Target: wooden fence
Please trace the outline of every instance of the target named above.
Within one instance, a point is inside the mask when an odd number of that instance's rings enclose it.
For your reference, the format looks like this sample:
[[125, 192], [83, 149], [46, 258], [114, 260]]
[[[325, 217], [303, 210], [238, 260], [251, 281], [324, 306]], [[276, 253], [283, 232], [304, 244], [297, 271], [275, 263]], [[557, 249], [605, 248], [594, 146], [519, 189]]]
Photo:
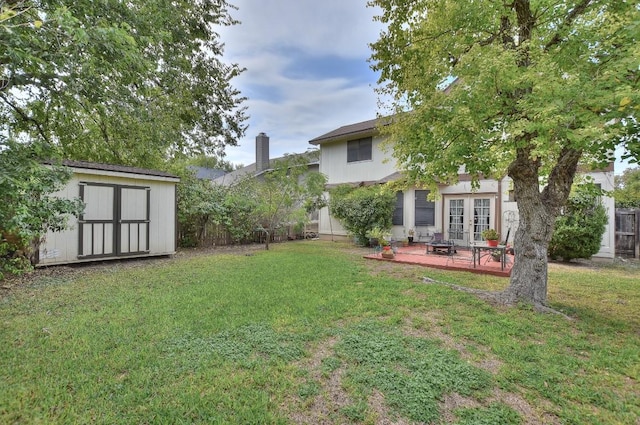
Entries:
[[[236, 243], [241, 244], [265, 243], [266, 237], [265, 232], [258, 230], [252, 232], [250, 236], [238, 242], [234, 242], [230, 234], [223, 225], [208, 224], [196, 242], [197, 246], [202, 247], [224, 246]], [[298, 238], [300, 235], [293, 234], [290, 228], [283, 228], [277, 230], [270, 235], [270, 242], [280, 242]], [[184, 237], [179, 228], [178, 235], [179, 241], [183, 241]]]
[[634, 258], [640, 258], [640, 209], [626, 209], [618, 208], [615, 212], [615, 252], [617, 257]]

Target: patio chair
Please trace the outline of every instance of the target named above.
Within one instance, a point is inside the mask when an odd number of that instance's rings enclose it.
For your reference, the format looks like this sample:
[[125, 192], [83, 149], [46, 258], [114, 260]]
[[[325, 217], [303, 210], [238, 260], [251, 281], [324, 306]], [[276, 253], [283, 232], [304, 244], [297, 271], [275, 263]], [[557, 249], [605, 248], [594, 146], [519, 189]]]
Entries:
[[466, 254], [459, 254], [456, 248], [455, 244], [453, 244], [452, 248], [448, 256], [446, 265], [448, 266], [450, 262], [454, 264], [458, 263], [459, 264], [466, 264], [469, 268], [473, 267], [473, 255], [472, 251], [460, 251]]

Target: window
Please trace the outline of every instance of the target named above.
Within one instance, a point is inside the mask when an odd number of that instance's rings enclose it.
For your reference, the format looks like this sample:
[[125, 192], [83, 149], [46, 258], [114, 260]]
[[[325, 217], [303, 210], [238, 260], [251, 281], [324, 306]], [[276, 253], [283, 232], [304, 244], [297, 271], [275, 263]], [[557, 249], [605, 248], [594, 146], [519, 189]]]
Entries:
[[395, 209], [393, 213], [392, 222], [393, 225], [403, 225], [403, 217], [404, 195], [402, 191], [398, 191], [396, 194], [396, 198]]
[[347, 162], [354, 162], [368, 160], [372, 160], [372, 137], [367, 137], [369, 138], [365, 138], [348, 141], [347, 146]]
[[429, 192], [428, 190], [416, 190], [415, 207], [415, 226], [431, 226], [435, 225], [435, 203], [427, 199]]

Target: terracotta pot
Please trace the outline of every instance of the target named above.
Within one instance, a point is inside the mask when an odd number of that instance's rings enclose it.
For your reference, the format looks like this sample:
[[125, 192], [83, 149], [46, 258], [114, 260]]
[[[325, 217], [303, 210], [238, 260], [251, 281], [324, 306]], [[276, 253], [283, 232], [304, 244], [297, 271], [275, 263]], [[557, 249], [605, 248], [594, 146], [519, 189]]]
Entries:
[[487, 240], [487, 245], [491, 247], [497, 247], [498, 245], [498, 240]]

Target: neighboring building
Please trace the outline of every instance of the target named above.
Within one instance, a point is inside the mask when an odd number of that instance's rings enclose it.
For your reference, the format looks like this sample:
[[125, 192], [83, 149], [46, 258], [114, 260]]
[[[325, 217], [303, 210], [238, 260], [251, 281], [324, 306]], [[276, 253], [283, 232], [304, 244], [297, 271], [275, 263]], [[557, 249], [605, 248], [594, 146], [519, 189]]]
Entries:
[[38, 253], [37, 265], [64, 264], [100, 260], [166, 255], [174, 254], [176, 249], [176, 188], [179, 178], [166, 172], [130, 167], [78, 161], [64, 161], [63, 165], [71, 168], [73, 174], [65, 188], [52, 195], [69, 199], [80, 198], [85, 204], [84, 213], [77, 219], [69, 220], [70, 228], [64, 231], [47, 233]]
[[[272, 159], [269, 156], [269, 150], [270, 138], [264, 133], [259, 133], [255, 140], [256, 162], [213, 179], [213, 183], [226, 186], [232, 185], [240, 179], [248, 177], [254, 177], [258, 178], [263, 174], [271, 169], [271, 165], [285, 158], [284, 156]], [[308, 166], [308, 172], [319, 172], [319, 152], [312, 151], [299, 154], [291, 154], [294, 155], [306, 155], [308, 158], [307, 168]]]
[[[474, 241], [482, 241], [481, 232], [488, 228], [496, 228], [503, 239], [507, 237], [512, 244], [518, 222], [517, 205], [513, 198], [511, 180], [507, 177], [500, 180], [482, 179], [478, 190], [472, 191], [470, 175], [460, 174], [458, 184], [439, 186], [439, 195], [435, 201], [427, 200], [428, 190], [413, 188], [397, 193], [396, 209], [394, 213], [392, 233], [395, 238], [406, 238], [410, 229], [415, 229], [415, 240], [425, 240], [435, 233], [443, 233], [444, 237], [454, 241], [459, 245], [467, 246]], [[384, 140], [376, 128], [377, 119], [344, 126], [309, 141], [313, 145], [320, 147], [320, 172], [327, 176], [329, 188], [342, 184], [364, 185], [379, 184], [396, 180], [401, 176], [390, 152], [382, 149], [381, 144]], [[603, 202], [609, 213], [609, 223], [603, 237], [600, 251], [596, 257], [614, 258], [615, 235], [614, 204], [613, 198], [605, 197]], [[323, 238], [330, 234], [347, 236], [346, 232], [337, 220], [330, 218], [326, 208], [319, 213], [319, 233]], [[606, 170], [588, 173], [603, 190], [613, 190], [614, 175], [613, 164]]]

